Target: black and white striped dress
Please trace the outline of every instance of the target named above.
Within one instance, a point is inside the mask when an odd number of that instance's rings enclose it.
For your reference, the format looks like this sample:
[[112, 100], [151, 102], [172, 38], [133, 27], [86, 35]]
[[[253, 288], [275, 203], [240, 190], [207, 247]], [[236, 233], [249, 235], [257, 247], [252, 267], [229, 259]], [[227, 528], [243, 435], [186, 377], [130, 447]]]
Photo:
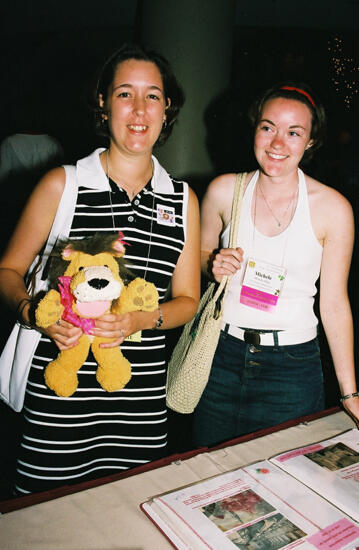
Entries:
[[[125, 388], [117, 392], [107, 393], [99, 385], [95, 376], [97, 366], [91, 353], [79, 372], [79, 388], [70, 398], [60, 398], [46, 387], [43, 374], [46, 364], [57, 356], [58, 349], [49, 338], [42, 336], [34, 357], [29, 377], [24, 404], [24, 430], [19, 453], [15, 491], [20, 495], [54, 488], [108, 475], [155, 460], [165, 455], [167, 436], [165, 390], [166, 372], [165, 349], [165, 332], [148, 329], [142, 332], [141, 342], [123, 342], [121, 349], [132, 366], [132, 378]], [[108, 232], [122, 230], [127, 244], [125, 257], [134, 274], [154, 283], [159, 293], [160, 301], [164, 300], [176, 264], [185, 242], [184, 224], [187, 201], [187, 185], [170, 179], [173, 186], [171, 193], [153, 191], [151, 182], [130, 202], [126, 193], [111, 181], [111, 190], [100, 191], [80, 185], [70, 236], [76, 238], [88, 236], [97, 231]], [[163, 212], [175, 214], [173, 220], [164, 224]]]

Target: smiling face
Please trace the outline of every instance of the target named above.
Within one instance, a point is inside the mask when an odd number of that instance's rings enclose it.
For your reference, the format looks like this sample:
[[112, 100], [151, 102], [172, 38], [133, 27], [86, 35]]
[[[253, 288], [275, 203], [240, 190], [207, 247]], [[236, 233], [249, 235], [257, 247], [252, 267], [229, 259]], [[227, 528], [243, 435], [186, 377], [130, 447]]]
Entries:
[[306, 149], [310, 147], [313, 142], [310, 137], [311, 133], [312, 117], [310, 110], [305, 104], [299, 101], [280, 97], [269, 100], [265, 103], [255, 132], [254, 147], [255, 156], [263, 173], [272, 177], [285, 177], [295, 173]]
[[112, 144], [120, 150], [128, 154], [150, 154], [154, 145], [157, 140], [166, 117], [165, 112], [166, 105], [161, 74], [157, 66], [152, 62], [130, 59], [119, 64], [114, 75], [113, 81], [109, 88], [107, 100], [105, 105], [101, 93], [99, 97], [100, 107], [104, 108], [108, 121]]

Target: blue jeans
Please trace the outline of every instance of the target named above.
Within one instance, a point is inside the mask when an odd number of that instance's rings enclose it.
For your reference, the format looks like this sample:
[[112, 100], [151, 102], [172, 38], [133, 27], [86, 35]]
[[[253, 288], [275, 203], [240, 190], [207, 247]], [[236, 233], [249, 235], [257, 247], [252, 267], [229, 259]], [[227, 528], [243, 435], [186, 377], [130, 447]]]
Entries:
[[281, 346], [253, 346], [221, 330], [220, 338], [214, 358], [208, 383], [194, 414], [194, 422], [193, 441], [195, 446], [209, 446], [264, 428], [276, 425], [291, 419], [317, 412], [324, 409], [324, 387], [319, 345], [316, 339], [301, 344]]

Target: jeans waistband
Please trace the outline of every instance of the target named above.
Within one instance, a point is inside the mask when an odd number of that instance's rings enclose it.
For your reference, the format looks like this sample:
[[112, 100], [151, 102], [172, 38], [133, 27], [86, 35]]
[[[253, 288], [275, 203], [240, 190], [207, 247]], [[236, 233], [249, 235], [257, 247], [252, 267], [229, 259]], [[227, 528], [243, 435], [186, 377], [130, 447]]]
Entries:
[[231, 335], [250, 344], [256, 345], [271, 346], [293, 345], [307, 342], [314, 339], [317, 335], [317, 327], [312, 327], [296, 331], [278, 330], [264, 330], [238, 327], [222, 322], [222, 330]]

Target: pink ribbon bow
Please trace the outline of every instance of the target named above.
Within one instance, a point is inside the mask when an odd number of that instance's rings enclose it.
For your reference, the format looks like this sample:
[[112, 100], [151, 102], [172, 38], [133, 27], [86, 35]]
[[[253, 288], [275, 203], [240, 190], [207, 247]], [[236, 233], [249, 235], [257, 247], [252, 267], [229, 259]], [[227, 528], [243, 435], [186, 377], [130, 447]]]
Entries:
[[92, 319], [79, 317], [72, 309], [72, 305], [74, 301], [74, 298], [70, 290], [71, 276], [60, 276], [58, 286], [61, 298], [61, 303], [65, 308], [62, 315], [62, 319], [82, 329], [85, 334], [90, 334], [91, 329], [93, 329], [95, 325], [95, 321]]

